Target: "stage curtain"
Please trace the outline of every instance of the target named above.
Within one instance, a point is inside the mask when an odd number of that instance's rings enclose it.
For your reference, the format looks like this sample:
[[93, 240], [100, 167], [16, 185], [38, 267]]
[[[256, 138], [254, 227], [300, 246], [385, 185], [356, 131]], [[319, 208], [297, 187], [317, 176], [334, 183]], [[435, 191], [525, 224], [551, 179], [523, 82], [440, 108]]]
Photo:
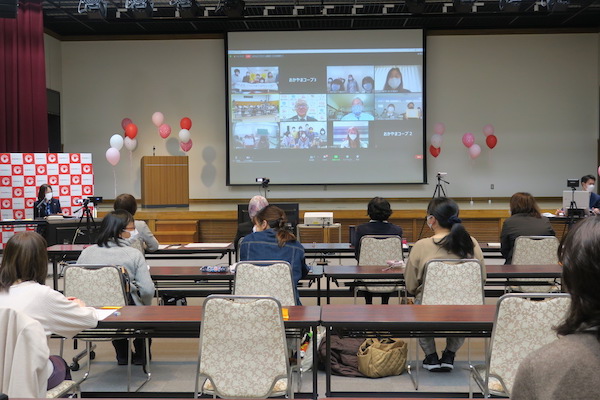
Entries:
[[43, 15], [41, 1], [22, 0], [19, 4], [17, 19], [8, 19], [0, 18], [0, 152], [47, 152], [49, 147], [48, 132], [45, 68]]

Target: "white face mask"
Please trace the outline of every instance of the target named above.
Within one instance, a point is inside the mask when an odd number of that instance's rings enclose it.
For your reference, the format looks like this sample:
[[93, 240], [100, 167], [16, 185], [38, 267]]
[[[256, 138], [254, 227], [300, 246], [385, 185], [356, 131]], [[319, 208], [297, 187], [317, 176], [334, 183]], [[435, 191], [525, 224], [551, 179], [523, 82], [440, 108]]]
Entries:
[[350, 141], [351, 140], [353, 141], [356, 140], [357, 136], [356, 134], [349, 134]]
[[51, 192], [49, 192], [45, 194], [45, 198], [48, 202], [49, 201], [53, 198], [53, 193]]
[[586, 188], [587, 191], [589, 192], [593, 192], [593, 190], [595, 186], [594, 184], [589, 184]]
[[128, 239], [133, 239], [137, 236], [138, 236], [139, 233], [137, 229], [134, 229], [134, 230], [130, 232], [130, 238]]
[[400, 86], [401, 82], [401, 78], [392, 78], [388, 79], [388, 84], [392, 89], [396, 89]]

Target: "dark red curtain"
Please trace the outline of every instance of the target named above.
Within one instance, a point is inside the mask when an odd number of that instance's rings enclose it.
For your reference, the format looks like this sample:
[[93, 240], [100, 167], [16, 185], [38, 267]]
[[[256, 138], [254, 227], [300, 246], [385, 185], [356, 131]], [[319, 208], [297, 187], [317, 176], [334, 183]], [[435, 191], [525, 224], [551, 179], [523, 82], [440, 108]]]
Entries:
[[42, 5], [40, 1], [21, 0], [19, 6], [18, 14], [16, 19], [6, 19], [0, 18], [0, 152], [47, 152], [49, 144], [48, 137], [47, 106], [45, 72], [44, 37]]

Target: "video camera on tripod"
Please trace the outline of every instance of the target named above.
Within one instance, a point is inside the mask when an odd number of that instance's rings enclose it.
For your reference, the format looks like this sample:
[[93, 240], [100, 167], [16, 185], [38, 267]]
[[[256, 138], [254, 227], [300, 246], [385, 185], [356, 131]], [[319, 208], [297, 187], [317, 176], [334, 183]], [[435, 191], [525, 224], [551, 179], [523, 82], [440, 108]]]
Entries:
[[102, 203], [103, 199], [103, 197], [99, 196], [89, 196], [86, 198], [81, 199], [81, 203], [83, 207], [87, 207], [90, 202], [94, 204], [98, 204]]

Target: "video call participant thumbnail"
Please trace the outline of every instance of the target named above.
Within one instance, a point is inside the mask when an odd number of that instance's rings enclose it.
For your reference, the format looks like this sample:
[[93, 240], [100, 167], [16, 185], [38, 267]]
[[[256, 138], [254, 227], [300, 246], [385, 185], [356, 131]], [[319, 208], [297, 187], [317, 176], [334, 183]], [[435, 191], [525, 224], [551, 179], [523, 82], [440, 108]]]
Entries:
[[309, 121], [313, 122], [318, 120], [311, 116], [307, 115], [309, 108], [308, 104], [305, 99], [298, 99], [295, 104], [294, 108], [297, 114], [286, 120], [291, 122], [296, 121]]

